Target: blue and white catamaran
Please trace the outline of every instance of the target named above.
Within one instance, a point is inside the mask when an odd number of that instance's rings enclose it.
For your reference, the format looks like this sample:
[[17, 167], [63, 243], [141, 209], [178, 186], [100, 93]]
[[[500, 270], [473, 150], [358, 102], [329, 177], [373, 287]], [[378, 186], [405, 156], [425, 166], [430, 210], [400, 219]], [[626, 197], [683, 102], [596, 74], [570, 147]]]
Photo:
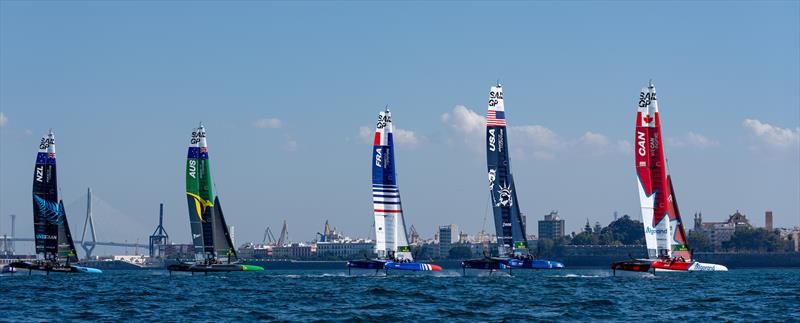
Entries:
[[437, 271], [442, 269], [437, 265], [415, 262], [408, 242], [408, 238], [402, 208], [399, 189], [397, 183], [395, 171], [393, 131], [390, 109], [385, 110], [379, 113], [374, 140], [372, 159], [372, 191], [375, 234], [375, 247], [376, 259], [369, 259], [348, 261], [348, 273], [351, 268], [382, 270]]
[[515, 185], [510, 167], [508, 149], [508, 141], [502, 88], [500, 84], [490, 88], [487, 118], [487, 139], [486, 144], [488, 172], [488, 184], [496, 231], [498, 250], [498, 257], [492, 257], [487, 254], [484, 258], [467, 260], [462, 262], [462, 270], [471, 269], [485, 269], [489, 270], [508, 269], [556, 269], [565, 267], [562, 263], [553, 261], [535, 259], [529, 249], [526, 234], [526, 230], [519, 207]]
[[103, 273], [99, 269], [75, 265], [78, 260], [73, 240], [71, 235], [63, 202], [58, 196], [55, 142], [54, 132], [50, 131], [40, 142], [35, 165], [32, 190], [33, 204], [34, 239], [37, 259], [33, 261], [12, 262], [9, 267], [20, 269], [26, 269], [30, 272], [34, 270], [44, 271], [48, 274], [54, 272]]

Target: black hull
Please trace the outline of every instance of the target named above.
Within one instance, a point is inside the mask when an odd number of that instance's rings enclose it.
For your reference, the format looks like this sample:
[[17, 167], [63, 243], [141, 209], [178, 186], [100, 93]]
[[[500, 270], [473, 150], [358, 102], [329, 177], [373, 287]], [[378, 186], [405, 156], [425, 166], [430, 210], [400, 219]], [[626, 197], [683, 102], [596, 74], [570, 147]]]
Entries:
[[201, 264], [179, 263], [167, 266], [167, 270], [171, 272], [173, 271], [180, 272], [201, 272], [205, 273], [212, 272], [223, 272], [246, 271], [260, 271], [264, 269], [259, 266], [236, 264], [213, 264], [209, 265]]
[[512, 267], [509, 264], [507, 259], [495, 258], [490, 258], [486, 257], [488, 258], [476, 259], [464, 260], [461, 265], [462, 265], [462, 269], [471, 269], [494, 270], [507, 269]]
[[373, 260], [369, 259], [367, 260], [352, 260], [347, 262], [348, 272], [349, 273], [351, 269], [355, 268], [356, 269], [363, 269], [374, 270], [379, 271], [377, 270], [385, 269], [385, 264], [388, 262], [384, 260]]
[[638, 260], [629, 260], [623, 261], [615, 262], [611, 264], [611, 269], [615, 272], [618, 270], [626, 271], [641, 272], [648, 272], [651, 268], [652, 263], [648, 261]]

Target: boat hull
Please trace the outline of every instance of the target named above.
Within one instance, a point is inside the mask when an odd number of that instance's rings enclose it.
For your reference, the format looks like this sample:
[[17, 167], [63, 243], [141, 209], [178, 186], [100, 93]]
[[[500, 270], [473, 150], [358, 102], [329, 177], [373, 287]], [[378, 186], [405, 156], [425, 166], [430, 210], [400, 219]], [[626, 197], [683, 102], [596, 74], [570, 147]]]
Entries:
[[669, 261], [659, 260], [653, 262], [651, 266], [657, 272], [684, 272], [707, 271], [728, 271], [727, 267], [722, 265], [708, 263], [681, 261]]
[[253, 265], [231, 264], [215, 264], [209, 265], [185, 263], [171, 264], [167, 268], [170, 272], [174, 271], [181, 272], [224, 272], [247, 271], [262, 271], [263, 267]]
[[102, 273], [102, 270], [90, 267], [71, 265], [66, 265], [47, 263], [18, 262], [13, 262], [8, 266], [18, 269], [26, 269], [30, 271], [60, 272], [67, 273], [95, 273], [97, 274]]
[[492, 258], [483, 258], [481, 259], [473, 259], [462, 261], [461, 265], [463, 269], [474, 269], [495, 270], [506, 269], [511, 268], [506, 259]]
[[544, 260], [529, 260], [509, 259], [508, 264], [514, 269], [563, 269], [564, 265], [560, 262]]
[[385, 262], [384, 268], [388, 270], [395, 270], [418, 271], [441, 271], [442, 269], [440, 266], [432, 264], [421, 263], [411, 262], [406, 263], [402, 262], [390, 262]]
[[631, 260], [615, 262], [611, 264], [611, 269], [616, 272], [617, 270], [639, 272], [648, 272], [651, 268], [652, 262], [645, 260], [640, 260]]
[[347, 268], [365, 269], [369, 269], [378, 270], [383, 269], [387, 261], [379, 260], [368, 260], [352, 260], [347, 262]]
[[622, 261], [612, 263], [611, 267], [613, 271], [620, 270], [626, 271], [647, 272], [651, 270], [655, 272], [683, 272], [706, 271], [728, 271], [727, 267], [722, 265], [692, 261], [684, 261], [636, 259], [634, 260]]

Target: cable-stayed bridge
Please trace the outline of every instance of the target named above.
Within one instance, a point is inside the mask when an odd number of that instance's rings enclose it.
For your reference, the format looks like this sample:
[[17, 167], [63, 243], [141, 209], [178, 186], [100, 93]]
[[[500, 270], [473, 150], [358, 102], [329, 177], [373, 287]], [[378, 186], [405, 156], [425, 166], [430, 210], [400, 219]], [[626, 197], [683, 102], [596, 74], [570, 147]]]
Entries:
[[[151, 243], [166, 244], [166, 233], [161, 225], [157, 226], [162, 232], [158, 239], [149, 243], [140, 243], [137, 237], [133, 243], [129, 240], [117, 241], [99, 239], [95, 227], [95, 214], [100, 216], [99, 226], [100, 230], [122, 230], [126, 233], [131, 232], [141, 232], [145, 235], [148, 231], [141, 222], [128, 216], [116, 209], [107, 202], [95, 195], [89, 187], [86, 193], [67, 205], [65, 208], [72, 223], [81, 223], [77, 220], [83, 218], [83, 225], [80, 229], [71, 224], [71, 230], [75, 245], [84, 251], [86, 258], [91, 258], [96, 246], [123, 248], [133, 248], [138, 253], [139, 248], [143, 248], [153, 250]], [[14, 235], [18, 232], [15, 227], [17, 216], [11, 214], [11, 236], [0, 234], [0, 244], [4, 248], [0, 251], [9, 254], [16, 252], [14, 242], [34, 242], [33, 238], [18, 237]], [[113, 232], [109, 235], [119, 236], [119, 232]], [[163, 204], [161, 218], [163, 222]], [[149, 241], [145, 237], [142, 241]]]

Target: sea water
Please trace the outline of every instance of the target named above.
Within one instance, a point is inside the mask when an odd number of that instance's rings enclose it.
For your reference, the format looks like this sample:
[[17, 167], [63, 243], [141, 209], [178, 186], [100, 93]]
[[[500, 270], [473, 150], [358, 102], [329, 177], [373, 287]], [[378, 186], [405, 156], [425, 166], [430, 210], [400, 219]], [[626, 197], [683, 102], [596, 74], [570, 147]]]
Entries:
[[245, 272], [202, 274], [170, 274], [163, 270], [140, 271], [106, 271], [102, 274], [53, 274], [49, 275], [20, 273], [0, 276], [0, 321], [61, 321], [82, 320], [107, 321], [241, 321], [264, 320], [307, 321], [520, 321], [535, 320], [578, 321], [628, 321], [632, 320], [663, 321], [800, 321], [800, 269], [744, 269], [710, 273], [629, 274], [624, 277], [613, 277], [610, 270], [518, 270], [511, 276], [504, 272], [468, 271], [466, 278], [458, 271], [424, 272], [415, 273], [355, 271], [351, 277], [343, 270]]

